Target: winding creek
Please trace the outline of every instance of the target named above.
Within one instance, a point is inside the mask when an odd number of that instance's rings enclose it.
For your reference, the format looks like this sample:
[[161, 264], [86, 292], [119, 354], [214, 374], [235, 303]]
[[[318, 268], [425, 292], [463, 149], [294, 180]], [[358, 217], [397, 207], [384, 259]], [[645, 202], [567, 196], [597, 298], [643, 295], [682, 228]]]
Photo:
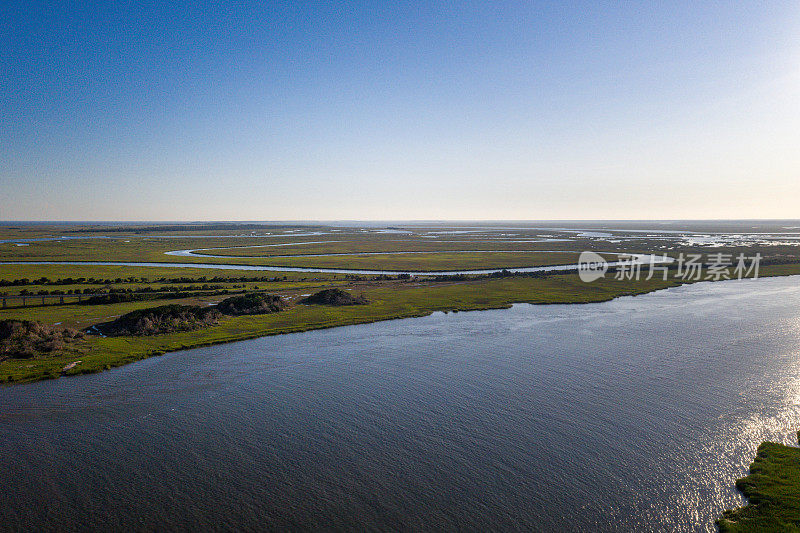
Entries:
[[[371, 251], [327, 253], [304, 253], [287, 255], [254, 256], [222, 255], [206, 254], [201, 252], [216, 250], [229, 250], [296, 245], [312, 243], [288, 243], [284, 244], [244, 246], [221, 248], [210, 248], [179, 250], [165, 252], [165, 255], [188, 257], [217, 258], [255, 258], [266, 259], [300, 257], [325, 257], [348, 256], [390, 255], [423, 254], [480, 253], [575, 253], [575, 250], [499, 250], [495, 249], [483, 250], [441, 250], [419, 251]], [[616, 252], [601, 252], [605, 254], [620, 255]], [[325, 241], [329, 243], [338, 241]]]
[[[571, 270], [579, 268], [577, 264], [528, 267], [517, 267], [485, 269], [473, 269], [438, 271], [390, 270], [324, 268], [316, 267], [296, 267], [203, 263], [148, 262], [79, 261], [28, 261], [4, 262], [0, 261], [0, 265], [78, 265], [111, 266], [159, 267], [174, 268], [188, 268], [285, 272], [331, 273], [373, 275], [397, 275], [407, 273], [429, 276], [441, 276], [463, 274], [488, 274], [505, 270], [512, 272], [529, 272]], [[649, 263], [650, 256], [638, 254], [635, 262], [642, 264]], [[609, 261], [608, 265], [613, 266], [621, 263], [616, 261]]]
[[510, 309], [431, 316], [264, 338], [168, 354], [98, 374], [0, 388], [0, 482], [5, 490], [0, 506], [5, 528], [21, 530], [155, 530], [225, 528], [244, 530], [359, 526], [377, 529], [527, 529], [567, 531], [714, 531], [713, 521], [724, 508], [742, 504], [732, 482], [745, 473], [759, 443], [767, 439], [790, 443], [800, 423], [800, 276], [694, 284], [598, 304], [533, 306], [517, 305]]
[[[441, 271], [392, 270], [382, 269], [354, 269], [257, 265], [244, 265], [225, 263], [134, 262], [94, 261], [0, 261], [0, 265], [77, 265], [188, 268], [284, 272], [329, 273], [363, 275], [397, 275], [407, 273], [429, 276], [440, 276], [464, 274], [488, 274], [506, 270], [510, 272], [535, 272], [573, 270], [578, 268], [578, 264], [480, 269], [468, 269]], [[302, 255], [270, 256], [269, 259], [285, 257], [321, 257], [334, 256], [400, 254], [415, 253], [438, 253], [436, 252], [385, 252], [365, 253], [341, 253]], [[633, 263], [643, 264], [672, 262], [669, 258], [665, 261], [663, 257], [646, 254], [631, 254]], [[190, 253], [196, 250], [179, 250], [165, 253], [169, 255], [238, 259], [236, 256], [196, 256]], [[619, 264], [623, 261], [609, 261], [608, 266], [614, 266]], [[623, 255], [615, 252], [600, 252], [604, 254]]]

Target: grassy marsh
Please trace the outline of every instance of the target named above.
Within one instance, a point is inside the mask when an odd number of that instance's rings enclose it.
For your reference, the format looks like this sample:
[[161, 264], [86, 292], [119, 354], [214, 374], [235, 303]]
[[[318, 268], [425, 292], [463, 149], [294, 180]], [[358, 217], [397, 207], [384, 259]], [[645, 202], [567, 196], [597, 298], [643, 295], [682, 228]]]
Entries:
[[765, 441], [759, 446], [756, 457], [750, 468], [750, 474], [736, 482], [736, 486], [749, 500], [748, 504], [742, 508], [726, 511], [717, 523], [722, 533], [779, 532], [791, 532], [800, 531], [800, 448]]
[[[139, 266], [57, 265], [6, 265], [0, 265], [0, 280], [96, 278], [94, 283], [51, 284], [39, 283], [1, 288], [7, 294], [34, 293], [56, 289], [65, 291], [178, 290], [167, 303], [210, 306], [229, 296], [220, 294], [199, 296], [188, 291], [192, 283], [210, 283], [229, 292], [260, 291], [280, 295], [289, 303], [287, 310], [271, 315], [224, 317], [218, 325], [186, 333], [171, 333], [144, 338], [88, 336], [78, 352], [68, 351], [46, 358], [0, 362], [0, 381], [21, 382], [60, 376], [62, 367], [78, 358], [83, 361], [66, 373], [92, 372], [170, 351], [267, 335], [425, 315], [437, 311], [461, 311], [507, 307], [515, 303], [589, 303], [666, 288], [682, 283], [681, 279], [617, 280], [610, 277], [586, 284], [574, 274], [554, 274], [539, 278], [518, 276], [505, 278], [435, 281], [422, 278], [404, 280], [314, 272], [281, 272]], [[426, 233], [427, 228], [404, 234], [348, 228], [270, 228], [270, 236], [243, 236], [241, 232], [197, 228], [159, 232], [152, 228], [40, 227], [0, 228], [0, 238], [24, 238], [65, 235], [110, 236], [102, 239], [71, 239], [36, 242], [24, 247], [0, 242], [0, 260], [35, 260], [196, 262], [419, 271], [495, 268], [576, 263], [578, 250], [655, 251], [648, 246], [666, 246], [663, 241], [636, 238], [626, 243], [611, 243], [548, 230], [494, 230], [489, 228], [476, 233]], [[65, 304], [0, 310], [0, 318], [16, 318], [85, 329], [125, 314], [165, 303], [148, 300], [92, 305]], [[297, 305], [298, 300], [310, 293], [335, 286], [367, 297], [368, 305], [337, 307]], [[221, 252], [261, 254], [256, 257], [195, 258], [163, 255], [166, 250], [228, 247]], [[799, 262], [763, 266], [761, 276], [800, 274]], [[311, 253], [354, 253], [363, 252], [444, 252], [430, 253], [307, 257]], [[231, 246], [297, 243], [290, 246], [236, 249]], [[679, 251], [671, 244], [671, 254]], [[462, 254], [455, 250], [475, 250]]]

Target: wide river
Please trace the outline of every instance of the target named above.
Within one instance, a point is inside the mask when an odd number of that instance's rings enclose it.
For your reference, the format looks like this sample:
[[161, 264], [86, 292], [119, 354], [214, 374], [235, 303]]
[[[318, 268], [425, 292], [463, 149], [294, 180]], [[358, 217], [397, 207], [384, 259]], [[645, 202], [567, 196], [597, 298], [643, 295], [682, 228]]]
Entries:
[[169, 354], [98, 374], [0, 389], [0, 516], [2, 527], [27, 531], [87, 529], [114, 530], [328, 528], [602, 531], [710, 531], [721, 510], [743, 503], [732, 483], [745, 473], [761, 440], [791, 441], [800, 424], [800, 277], [697, 284], [599, 304], [538, 306], [518, 305], [509, 310], [448, 314], [271, 337]]

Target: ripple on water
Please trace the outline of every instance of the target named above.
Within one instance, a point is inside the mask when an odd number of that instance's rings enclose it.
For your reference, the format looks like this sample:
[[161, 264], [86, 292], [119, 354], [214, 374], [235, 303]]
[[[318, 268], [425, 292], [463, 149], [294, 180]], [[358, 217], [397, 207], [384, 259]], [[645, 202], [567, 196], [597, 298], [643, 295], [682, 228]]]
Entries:
[[563, 306], [518, 305], [506, 310], [451, 314], [271, 337], [175, 353], [93, 375], [6, 388], [0, 390], [0, 479], [5, 491], [0, 508], [6, 527], [36, 529], [138, 529], [305, 527], [361, 525], [374, 528], [527, 529], [590, 531], [714, 531], [713, 521], [724, 509], [742, 504], [732, 482], [745, 473], [762, 439], [791, 443], [800, 417], [800, 296], [797, 277], [692, 285], [599, 304]]

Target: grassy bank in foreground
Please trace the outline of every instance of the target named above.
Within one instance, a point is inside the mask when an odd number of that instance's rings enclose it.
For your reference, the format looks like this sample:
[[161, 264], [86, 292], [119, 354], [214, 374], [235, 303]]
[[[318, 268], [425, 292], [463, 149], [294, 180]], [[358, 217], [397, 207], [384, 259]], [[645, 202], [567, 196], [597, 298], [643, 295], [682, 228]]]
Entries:
[[793, 447], [771, 442], [764, 442], [759, 447], [749, 475], [737, 481], [736, 486], [749, 500], [748, 505], [738, 509], [726, 511], [718, 522], [721, 533], [734, 532], [738, 533], [751, 532], [800, 532], [800, 448]]
[[[81, 361], [64, 373], [68, 375], [94, 372], [167, 352], [270, 335], [401, 318], [423, 316], [436, 311], [467, 311], [509, 307], [514, 303], [548, 304], [587, 303], [606, 301], [620, 296], [641, 294], [681, 284], [679, 279], [621, 280], [606, 278], [586, 284], [572, 273], [539, 278], [515, 277], [447, 282], [404, 282], [353, 284], [352, 290], [363, 293], [369, 303], [365, 305], [338, 307], [293, 305], [284, 311], [269, 315], [226, 317], [217, 325], [199, 330], [142, 337], [133, 336], [106, 338], [89, 336], [80, 352], [39, 359], [10, 359], [0, 363], [0, 381], [20, 383], [58, 377], [66, 366], [76, 361]], [[152, 302], [131, 302], [91, 307], [63, 306], [1, 311], [0, 318], [35, 319], [51, 324], [74, 324], [82, 328], [106, 321], [133, 310], [153, 306]], [[800, 274], [800, 264], [763, 267], [761, 276]], [[203, 303], [175, 301], [177, 303]]]

